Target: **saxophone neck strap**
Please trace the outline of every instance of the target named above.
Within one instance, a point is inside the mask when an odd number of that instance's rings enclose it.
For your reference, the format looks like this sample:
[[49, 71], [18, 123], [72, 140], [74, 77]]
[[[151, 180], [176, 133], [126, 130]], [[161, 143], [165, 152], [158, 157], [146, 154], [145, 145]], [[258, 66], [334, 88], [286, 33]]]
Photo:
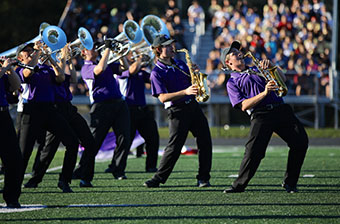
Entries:
[[173, 67], [180, 71], [187, 76], [191, 78], [191, 75], [186, 72], [178, 67], [176, 64], [172, 64]]

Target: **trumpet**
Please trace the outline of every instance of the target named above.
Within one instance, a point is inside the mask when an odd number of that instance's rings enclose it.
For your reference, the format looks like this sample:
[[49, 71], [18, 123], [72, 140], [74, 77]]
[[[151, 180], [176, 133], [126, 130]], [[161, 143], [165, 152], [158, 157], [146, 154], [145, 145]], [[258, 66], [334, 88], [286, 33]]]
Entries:
[[[130, 51], [131, 47], [131, 43], [136, 43], [140, 42], [142, 38], [142, 34], [137, 23], [136, 22], [131, 20], [127, 20], [124, 24], [123, 28], [123, 32], [114, 38], [106, 38], [103, 40], [111, 40], [112, 44], [110, 54], [108, 59], [108, 63], [111, 63], [118, 60], [123, 57], [127, 55]], [[97, 48], [97, 51], [101, 51], [100, 52], [102, 56], [104, 52], [105, 43]]]
[[[36, 72], [40, 69], [36, 66], [31, 66], [24, 64], [18, 60], [16, 59], [15, 58], [13, 63], [10, 64], [13, 66], [17, 66], [28, 69], [33, 70], [35, 72]], [[0, 63], [3, 64], [3, 62], [9, 58], [13, 58], [11, 57], [5, 56], [1, 56], [0, 59]]]
[[286, 95], [288, 91], [288, 89], [286, 85], [283, 81], [277, 70], [277, 66], [267, 69], [262, 69], [260, 66], [260, 61], [256, 58], [253, 55], [249, 50], [244, 56], [244, 58], [249, 57], [247, 56], [251, 57], [252, 60], [255, 65], [260, 72], [261, 76], [266, 79], [267, 82], [273, 80], [278, 87], [278, 88], [275, 92], [278, 97], [282, 97]]

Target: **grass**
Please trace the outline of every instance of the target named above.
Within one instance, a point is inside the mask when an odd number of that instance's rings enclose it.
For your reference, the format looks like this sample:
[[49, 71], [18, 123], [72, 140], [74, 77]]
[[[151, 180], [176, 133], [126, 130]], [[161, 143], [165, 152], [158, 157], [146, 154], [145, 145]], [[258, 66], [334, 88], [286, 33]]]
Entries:
[[[236, 127], [236, 126], [223, 128], [225, 127], [210, 127], [212, 138], [244, 138], [248, 136], [249, 131], [249, 127], [242, 125], [238, 127]], [[340, 129], [337, 130], [333, 128], [326, 128], [318, 129], [310, 128], [306, 128], [306, 131], [310, 139], [311, 138], [340, 138]], [[159, 133], [161, 138], [168, 138], [169, 133], [168, 132], [168, 128], [166, 127], [161, 127], [163, 128], [159, 128]], [[189, 138], [193, 138], [193, 137], [190, 132], [189, 134]], [[275, 133], [273, 136], [276, 137]]]
[[[339, 166], [340, 150], [330, 147], [310, 147], [300, 176], [308, 174], [316, 176], [309, 178], [300, 177], [299, 186], [300, 193], [295, 194], [287, 194], [280, 185], [284, 174], [288, 151], [282, 147], [270, 147], [256, 174], [244, 193], [226, 195], [221, 192], [235, 179], [228, 176], [237, 174], [243, 154], [243, 147], [227, 147], [217, 146], [213, 148], [219, 151], [213, 154], [213, 166], [211, 174], [211, 181], [212, 187], [203, 189], [196, 187], [197, 155], [190, 156], [182, 155], [178, 161], [173, 172], [165, 185], [155, 189], [148, 189], [142, 186], [143, 182], [150, 178], [153, 174], [144, 173], [145, 157], [139, 159], [133, 157], [128, 160], [127, 171], [127, 180], [119, 181], [113, 179], [112, 175], [103, 172], [107, 166], [108, 162], [97, 162], [95, 178], [93, 182], [95, 188], [78, 188], [79, 180], [73, 180], [71, 186], [75, 193], [71, 194], [64, 194], [56, 187], [59, 171], [48, 172], [42, 183], [35, 189], [24, 189], [19, 201], [24, 205], [32, 204], [48, 206], [40, 210], [0, 214], [0, 223], [111, 223], [115, 222], [120, 223], [340, 223], [340, 170]], [[60, 166], [63, 158], [63, 151], [59, 151], [50, 167]]]

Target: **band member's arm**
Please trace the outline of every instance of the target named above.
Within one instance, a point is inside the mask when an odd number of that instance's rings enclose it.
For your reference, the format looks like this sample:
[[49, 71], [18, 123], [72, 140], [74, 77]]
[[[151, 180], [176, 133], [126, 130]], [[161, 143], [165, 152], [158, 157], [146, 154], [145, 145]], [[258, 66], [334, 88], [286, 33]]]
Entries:
[[159, 94], [158, 99], [163, 103], [165, 102], [177, 100], [187, 95], [197, 95], [198, 91], [198, 89], [197, 85], [192, 85], [185, 89], [177, 92], [169, 93], [163, 93]]
[[62, 70], [56, 62], [52, 59], [51, 55], [47, 55], [48, 59], [49, 60], [54, 71], [56, 76], [55, 79], [55, 80], [57, 83], [61, 83], [65, 81], [65, 75], [64, 70]]
[[66, 59], [68, 58], [69, 54], [69, 44], [66, 44], [61, 50], [61, 57], [59, 58], [60, 62], [57, 63], [62, 70], [65, 71], [66, 65]]
[[108, 58], [110, 53], [110, 49], [108, 48], [107, 47], [104, 51], [104, 55], [103, 53], [102, 57], [99, 62], [95, 67], [94, 69], [94, 73], [95, 75], [99, 75], [106, 69], [108, 65], [107, 66]]
[[14, 63], [14, 60], [12, 59], [6, 59], [1, 70], [0, 75], [0, 79], [4, 73], [7, 73], [8, 75], [8, 80], [10, 84], [9, 91], [12, 92], [16, 91], [16, 90], [20, 89], [21, 82], [19, 77], [17, 73], [14, 70], [12, 66], [12, 63]]
[[138, 57], [137, 57], [136, 61], [130, 65], [129, 70], [129, 74], [132, 75], [137, 74], [141, 68], [142, 66], [142, 55]]
[[119, 71], [120, 73], [127, 70], [128, 68], [129, 70], [129, 64], [126, 58], [127, 57], [123, 57], [119, 59], [120, 64], [119, 69]]
[[246, 99], [242, 101], [239, 105], [242, 111], [245, 111], [252, 108], [262, 101], [271, 91], [275, 91], [277, 88], [277, 87], [274, 81], [272, 80], [268, 82], [265, 87], [265, 90], [259, 94], [251, 98]]
[[74, 83], [73, 84], [77, 83], [77, 75], [75, 67], [72, 62], [72, 60], [70, 60], [69, 63], [69, 68], [71, 76], [70, 79], [70, 83]]

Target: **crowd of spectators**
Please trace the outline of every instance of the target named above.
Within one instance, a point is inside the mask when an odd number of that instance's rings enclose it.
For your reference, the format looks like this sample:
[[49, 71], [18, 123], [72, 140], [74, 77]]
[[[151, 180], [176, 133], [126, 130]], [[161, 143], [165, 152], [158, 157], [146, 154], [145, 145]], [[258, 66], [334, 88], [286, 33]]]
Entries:
[[[287, 84], [290, 91], [289, 94], [298, 95], [311, 94], [315, 93], [313, 81], [318, 80], [320, 85], [320, 93], [329, 97], [329, 88], [328, 69], [330, 65], [331, 32], [332, 22], [332, 18], [331, 13], [327, 11], [326, 6], [321, 0], [284, 0], [280, 1], [268, 0], [261, 10], [255, 7], [248, 7], [248, 1], [237, 1], [236, 5], [231, 4], [229, 0], [223, 0], [222, 5], [216, 0], [212, 0], [208, 12], [212, 29], [212, 37], [214, 41], [214, 48], [210, 53], [206, 65], [206, 69], [207, 73], [216, 73], [221, 66], [218, 62], [220, 50], [229, 45], [232, 41], [236, 39], [240, 41], [244, 52], [250, 51], [254, 53], [256, 58], [263, 59], [268, 58], [285, 70], [288, 75], [288, 80]], [[223, 88], [225, 82], [221, 84], [221, 74], [216, 74], [212, 82], [214, 86]], [[215, 91], [219, 91], [218, 87]]]
[[[262, 8], [250, 7], [247, 1], [211, 0], [210, 6], [206, 10], [206, 14], [196, 0], [186, 9], [180, 9], [176, 4], [176, 0], [168, 0], [163, 11], [159, 15], [165, 23], [172, 37], [176, 39], [178, 48], [189, 48], [184, 40], [185, 29], [181, 21], [181, 16], [186, 12], [188, 17], [189, 31], [193, 31], [196, 21], [206, 15], [207, 29], [212, 29], [213, 48], [209, 54], [205, 69], [207, 74], [215, 74], [210, 77], [210, 88], [219, 93], [224, 93], [227, 76], [223, 73], [218, 73], [221, 65], [219, 62], [220, 50], [231, 43], [235, 39], [240, 40], [245, 53], [249, 50], [255, 53], [255, 57], [263, 59], [267, 58], [273, 61], [289, 74], [287, 84], [290, 90], [289, 94], [301, 95], [314, 93], [312, 88], [315, 76], [320, 82], [320, 93], [329, 96], [328, 69], [330, 65], [330, 54], [332, 17], [322, 0], [284, 0], [278, 1], [268, 0]], [[99, 4], [89, 0], [87, 1], [74, 1], [62, 28], [66, 32], [68, 39], [73, 40], [77, 38], [77, 29], [82, 26], [88, 29], [95, 40], [101, 41], [105, 35], [113, 38], [122, 32], [123, 23], [129, 19], [139, 22], [147, 13], [143, 13], [135, 0], [128, 4], [124, 2], [120, 3]], [[74, 94], [86, 94], [86, 87], [78, 74], [79, 82], [74, 88]], [[79, 72], [83, 62], [79, 57], [73, 60]]]

